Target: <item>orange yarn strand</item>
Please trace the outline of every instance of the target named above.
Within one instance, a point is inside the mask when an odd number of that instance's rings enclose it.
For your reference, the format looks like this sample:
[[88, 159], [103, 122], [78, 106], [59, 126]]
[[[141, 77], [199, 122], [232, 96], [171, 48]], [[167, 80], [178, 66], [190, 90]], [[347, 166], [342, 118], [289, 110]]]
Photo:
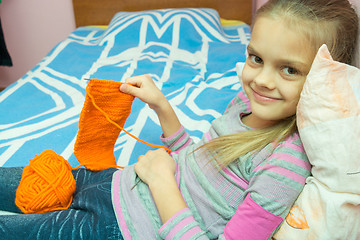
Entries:
[[104, 115], [107, 120], [118, 128], [125, 132], [127, 134], [132, 137], [138, 141], [143, 143], [151, 147], [156, 147], [165, 149], [169, 154], [171, 152], [171, 150], [165, 147], [165, 146], [153, 144], [147, 142], [135, 136], [127, 131], [122, 127], [112, 120], [110, 118], [101, 108], [97, 106], [93, 97], [90, 93], [89, 96], [90, 97], [95, 108], [97, 109]]

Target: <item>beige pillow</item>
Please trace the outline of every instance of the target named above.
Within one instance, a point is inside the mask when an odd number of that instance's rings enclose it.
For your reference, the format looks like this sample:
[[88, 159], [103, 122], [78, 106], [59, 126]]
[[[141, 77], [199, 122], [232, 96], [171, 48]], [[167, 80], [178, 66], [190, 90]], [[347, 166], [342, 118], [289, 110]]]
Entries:
[[360, 239], [360, 68], [333, 61], [325, 44], [319, 50], [303, 88], [297, 110], [297, 117], [299, 132], [306, 152], [312, 165], [312, 175], [307, 180], [305, 187], [287, 217], [273, 239], [327, 239], [356, 240]]

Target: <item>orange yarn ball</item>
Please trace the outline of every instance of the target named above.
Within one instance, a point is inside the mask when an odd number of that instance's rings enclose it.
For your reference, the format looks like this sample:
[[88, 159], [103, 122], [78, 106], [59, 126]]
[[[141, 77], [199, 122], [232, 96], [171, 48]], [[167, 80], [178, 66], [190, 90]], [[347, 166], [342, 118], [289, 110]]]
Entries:
[[67, 209], [70, 205], [72, 201], [72, 196], [76, 187], [75, 180], [71, 172], [72, 169], [69, 163], [62, 157], [51, 150], [46, 150], [39, 155], [36, 155], [34, 159], [31, 159], [29, 165], [24, 168], [21, 180], [16, 193], [15, 203], [23, 213], [39, 213]]

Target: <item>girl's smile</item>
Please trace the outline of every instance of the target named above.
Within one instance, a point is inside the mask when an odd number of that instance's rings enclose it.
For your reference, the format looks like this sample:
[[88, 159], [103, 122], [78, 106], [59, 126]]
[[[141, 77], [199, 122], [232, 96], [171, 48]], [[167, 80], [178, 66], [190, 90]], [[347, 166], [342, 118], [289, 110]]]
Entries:
[[262, 94], [262, 93], [257, 91], [252, 88], [251, 89], [252, 93], [256, 101], [258, 101], [260, 103], [265, 103], [265, 104], [269, 102], [273, 102], [281, 100], [281, 98], [277, 98], [269, 96], [265, 95], [267, 94]]

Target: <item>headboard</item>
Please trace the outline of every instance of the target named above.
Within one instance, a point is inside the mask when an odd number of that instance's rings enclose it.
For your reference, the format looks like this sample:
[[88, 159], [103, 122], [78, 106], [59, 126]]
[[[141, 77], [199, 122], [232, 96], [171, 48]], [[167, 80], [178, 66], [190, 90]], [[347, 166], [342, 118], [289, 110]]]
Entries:
[[202, 7], [200, 8], [212, 8], [217, 10], [222, 18], [232, 20], [240, 20], [248, 24], [251, 24], [252, 0], [180, 0], [182, 1], [176, 0], [73, 0], [74, 12], [75, 14], [76, 26], [97, 25], [108, 25], [114, 14], [120, 11], [136, 11], [169, 8]]

